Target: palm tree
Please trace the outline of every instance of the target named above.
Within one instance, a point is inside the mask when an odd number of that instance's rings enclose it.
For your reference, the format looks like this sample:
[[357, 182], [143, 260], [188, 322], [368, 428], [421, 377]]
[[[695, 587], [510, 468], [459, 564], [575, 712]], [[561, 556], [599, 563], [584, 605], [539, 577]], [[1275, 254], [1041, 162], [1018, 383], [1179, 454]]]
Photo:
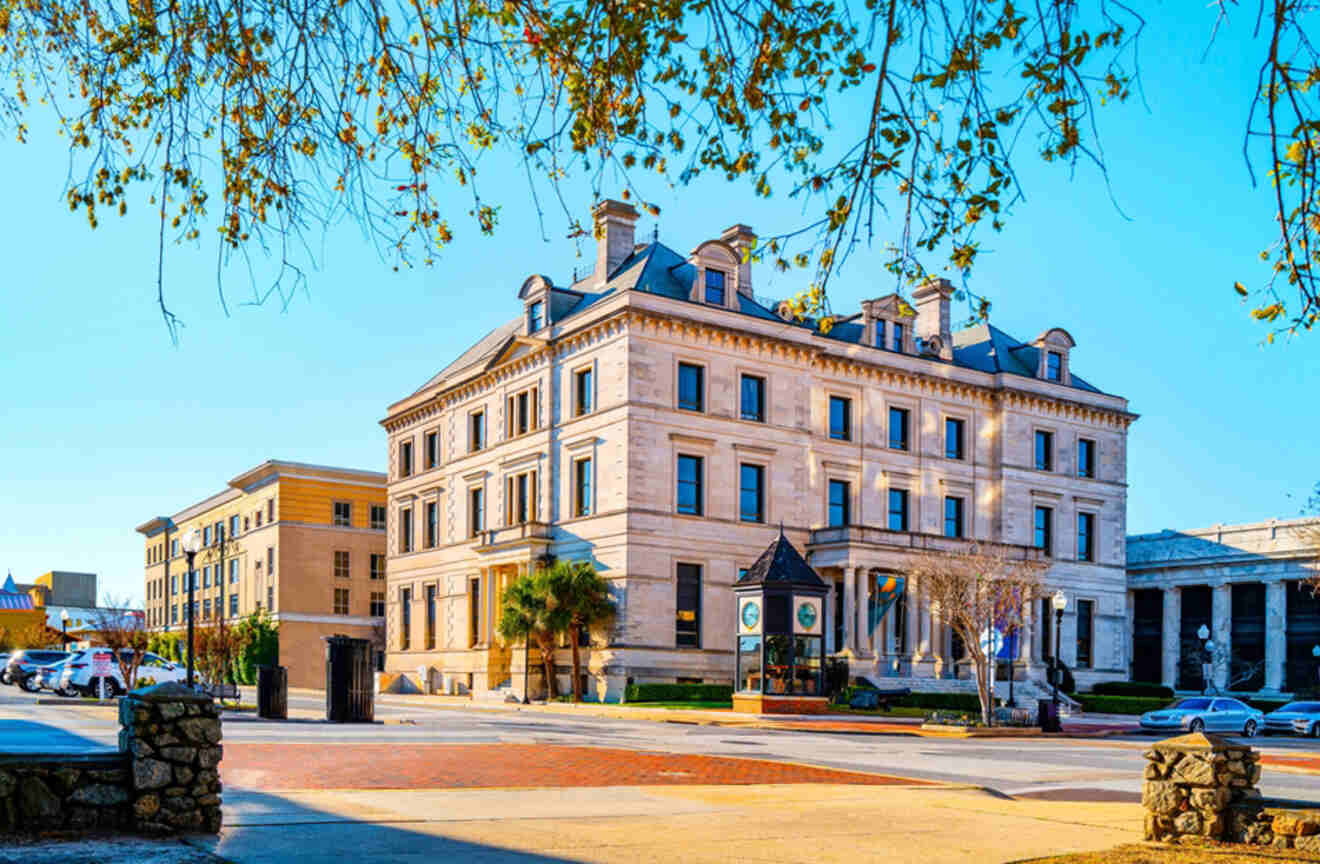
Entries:
[[535, 642], [540, 652], [549, 697], [553, 699], [556, 694], [554, 667], [554, 639], [566, 624], [565, 615], [550, 610], [548, 584], [543, 572], [523, 574], [506, 587], [503, 596], [497, 630], [509, 643], [521, 640]]
[[617, 612], [610, 597], [607, 583], [600, 577], [591, 563], [587, 561], [570, 562], [558, 561], [544, 573], [549, 592], [547, 606], [552, 616], [560, 619], [554, 623], [562, 622], [570, 642], [572, 654], [572, 680], [573, 702], [581, 702], [581, 681], [580, 634], [585, 631], [589, 633], [592, 627], [612, 619]]

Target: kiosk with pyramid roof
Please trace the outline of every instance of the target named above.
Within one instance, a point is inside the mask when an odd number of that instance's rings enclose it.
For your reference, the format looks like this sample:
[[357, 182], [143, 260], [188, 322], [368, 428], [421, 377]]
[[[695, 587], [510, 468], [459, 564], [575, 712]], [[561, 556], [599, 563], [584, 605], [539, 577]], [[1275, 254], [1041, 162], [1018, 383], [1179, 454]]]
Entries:
[[823, 603], [828, 587], [781, 532], [777, 538], [733, 586], [738, 614], [735, 684], [733, 698], [733, 710], [754, 713], [824, 713], [828, 707], [824, 687]]

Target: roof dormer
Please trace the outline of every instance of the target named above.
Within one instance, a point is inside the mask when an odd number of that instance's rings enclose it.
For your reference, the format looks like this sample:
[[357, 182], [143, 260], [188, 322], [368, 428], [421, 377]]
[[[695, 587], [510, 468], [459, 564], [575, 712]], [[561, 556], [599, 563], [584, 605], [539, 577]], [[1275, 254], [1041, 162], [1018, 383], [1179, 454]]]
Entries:
[[1071, 385], [1069, 353], [1075, 345], [1075, 341], [1065, 329], [1055, 327], [1045, 331], [1032, 343], [1038, 350], [1036, 377], [1067, 386]]
[[898, 353], [910, 354], [915, 353], [913, 326], [916, 311], [899, 295], [895, 293], [884, 297], [862, 301], [863, 343], [873, 347]]
[[730, 309], [738, 309], [736, 297], [739, 292], [739, 274], [742, 257], [730, 244], [722, 240], [710, 240], [701, 244], [693, 250], [687, 261], [693, 268], [695, 273], [689, 299], [695, 302]]
[[526, 315], [525, 322], [527, 334], [532, 336], [551, 324], [550, 303], [550, 293], [554, 286], [548, 277], [537, 274], [526, 279], [519, 292], [519, 298], [524, 302]]

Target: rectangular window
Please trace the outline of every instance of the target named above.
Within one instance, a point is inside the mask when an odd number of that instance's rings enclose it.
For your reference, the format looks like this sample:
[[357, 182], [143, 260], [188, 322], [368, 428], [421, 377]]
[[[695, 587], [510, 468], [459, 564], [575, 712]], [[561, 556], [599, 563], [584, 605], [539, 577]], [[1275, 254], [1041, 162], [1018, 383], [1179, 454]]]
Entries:
[[1096, 446], [1094, 440], [1081, 438], [1078, 441], [1077, 469], [1079, 477], [1092, 479], [1096, 476], [1095, 471], [1095, 456]]
[[178, 606], [174, 604], [171, 608], [171, 615], [170, 620], [172, 624], [177, 623], [178, 621]]
[[409, 650], [410, 644], [412, 592], [411, 588], [400, 588], [401, 619], [400, 634], [400, 650]]
[[909, 435], [908, 431], [909, 417], [908, 409], [892, 407], [888, 411], [889, 423], [889, 447], [892, 449], [905, 451], [909, 449]]
[[485, 429], [485, 410], [473, 412], [469, 418], [469, 446], [470, 452], [477, 452], [484, 449], [486, 440]]
[[333, 525], [339, 527], [351, 527], [352, 521], [352, 512], [351, 503], [347, 502], [333, 502]]
[[1047, 380], [1056, 381], [1061, 381], [1062, 360], [1062, 356], [1059, 352], [1049, 351], [1046, 356], [1046, 376]]
[[215, 544], [219, 544], [223, 542], [223, 532], [224, 530], [223, 521], [215, 521], [213, 528], [213, 541]]
[[907, 489], [890, 489], [888, 496], [888, 527], [890, 531], [908, 531], [908, 512], [909, 494]]
[[760, 523], [765, 521], [764, 504], [764, 468], [758, 465], [742, 464], [740, 468], [740, 521]]
[[238, 598], [237, 594], [230, 594], [229, 599], [229, 610], [228, 612], [229, 616], [233, 617], [238, 615]]
[[536, 471], [519, 473], [506, 478], [505, 513], [505, 525], [520, 525], [537, 519], [538, 476]]
[[203, 604], [202, 619], [207, 621], [211, 616], [211, 600], [209, 597], [203, 599]]
[[533, 333], [538, 332], [544, 325], [544, 302], [539, 300], [528, 305], [528, 332]]
[[508, 406], [506, 430], [506, 437], [511, 438], [523, 435], [537, 428], [537, 402], [538, 388], [532, 388], [508, 397]]
[[210, 525], [205, 525], [202, 532], [203, 538], [203, 546], [210, 546], [212, 542], [212, 530]]
[[274, 586], [268, 586], [266, 590], [266, 599], [268, 611], [275, 612], [274, 593]]
[[850, 524], [850, 484], [846, 481], [830, 479], [828, 486], [828, 527], [842, 527]]
[[476, 537], [478, 533], [484, 530], [485, 524], [484, 492], [483, 488], [472, 488], [469, 493], [469, 533], [471, 537]]
[[425, 445], [425, 468], [430, 469], [434, 468], [440, 463], [439, 435], [437, 431], [427, 432], [424, 439]]
[[1035, 432], [1035, 469], [1042, 471], [1051, 471], [1053, 467], [1053, 433], [1039, 430]]
[[334, 591], [333, 614], [340, 615], [349, 615], [349, 589], [343, 588], [336, 588]]
[[171, 541], [171, 557], [177, 557], [179, 553], [179, 546], [177, 538], [172, 540]]
[[255, 513], [255, 524], [257, 528], [261, 527], [263, 523], [263, 513], [259, 508]]
[[592, 511], [592, 458], [584, 458], [574, 461], [574, 489], [573, 512], [574, 517], [582, 517], [589, 516]]
[[945, 430], [946, 436], [946, 459], [964, 460], [964, 431], [965, 425], [963, 419], [946, 418]]
[[1095, 518], [1094, 514], [1088, 513], [1077, 513], [1077, 560], [1091, 562], [1095, 560], [1094, 553], [1094, 540]]
[[574, 416], [580, 416], [590, 413], [593, 409], [593, 370], [589, 368], [578, 371], [574, 374]]
[[904, 325], [895, 322], [892, 326], [893, 335], [892, 350], [896, 352], [902, 353], [904, 345], [904, 339], [905, 329]]
[[386, 529], [387, 510], [384, 505], [376, 505], [372, 504], [370, 510], [370, 528], [373, 530], [380, 530], [382, 531]]
[[676, 593], [676, 646], [682, 648], [701, 648], [700, 628], [701, 606], [701, 565], [680, 563], [677, 566]]
[[742, 375], [740, 389], [740, 419], [757, 422], [765, 422], [765, 378], [749, 375]]
[[887, 348], [887, 344], [885, 340], [886, 334], [886, 322], [882, 319], [875, 321], [874, 328], [874, 346], [881, 349]]
[[178, 578], [177, 574], [171, 577], [170, 592], [172, 595], [177, 593], [178, 589]]
[[384, 617], [385, 613], [385, 592], [370, 592], [370, 604], [369, 613], [371, 617]]
[[944, 536], [951, 538], [964, 538], [964, 499], [960, 497], [948, 496], [944, 500]]
[[1077, 603], [1077, 626], [1076, 667], [1081, 668], [1090, 668], [1092, 664], [1093, 616], [1093, 600], [1079, 599]]
[[268, 546], [266, 552], [267, 574], [272, 576], [275, 572], [275, 547], [271, 546]]
[[704, 367], [686, 363], [680, 363], [678, 369], [678, 407], [683, 410], [700, 412], [704, 411]]
[[228, 534], [231, 539], [239, 535], [239, 516], [234, 515], [229, 518], [229, 529]]
[[370, 565], [369, 578], [376, 580], [383, 580], [385, 576], [386, 559], [384, 554], [378, 553], [372, 553], [370, 556]]
[[210, 587], [210, 566], [209, 565], [202, 567], [202, 588]]
[[343, 550], [335, 550], [333, 554], [333, 571], [335, 578], [349, 579], [351, 575], [350, 562], [350, 555], [349, 551]]
[[726, 287], [726, 275], [723, 271], [707, 269], [705, 273], [705, 298], [707, 303], [721, 306], [725, 305]]
[[267, 500], [267, 522], [269, 523], [274, 522], [276, 518], [275, 511], [275, 499], [272, 498]]
[[239, 562], [236, 558], [229, 561], [229, 584], [236, 584], [239, 579]]
[[435, 548], [438, 544], [438, 503], [434, 501], [426, 503], [426, 519], [425, 548]]
[[426, 606], [425, 621], [425, 648], [430, 650], [435, 648], [436, 640], [436, 585], [427, 585], [425, 589]]
[[680, 455], [678, 459], [677, 512], [690, 515], [703, 515], [703, 458], [698, 456]]
[[411, 552], [413, 548], [413, 526], [412, 522], [413, 514], [411, 508], [404, 508], [400, 510], [399, 543], [399, 548], [400, 552]]
[[1052, 556], [1052, 531], [1053, 509], [1048, 507], [1037, 506], [1034, 510], [1034, 546], [1042, 550], [1046, 556]]
[[837, 396], [831, 396], [829, 400], [829, 437], [836, 440], [851, 441], [851, 399]]

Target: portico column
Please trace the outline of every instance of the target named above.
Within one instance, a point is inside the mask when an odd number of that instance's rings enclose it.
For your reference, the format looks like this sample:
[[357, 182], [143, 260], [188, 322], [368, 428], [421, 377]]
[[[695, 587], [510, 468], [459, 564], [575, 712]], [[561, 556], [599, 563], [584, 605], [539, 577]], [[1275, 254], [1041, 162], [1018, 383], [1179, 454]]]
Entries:
[[920, 649], [923, 655], [928, 658], [937, 656], [935, 644], [932, 639], [932, 625], [933, 625], [929, 594], [923, 589], [919, 604], [920, 636]]
[[1023, 606], [1023, 620], [1017, 631], [1019, 642], [1017, 656], [1018, 662], [1029, 666], [1034, 658], [1034, 618], [1035, 604], [1034, 600], [1028, 600]]
[[831, 578], [829, 582], [829, 588], [825, 598], [824, 612], [823, 619], [825, 646], [826, 653], [831, 654], [842, 648], [834, 644], [834, 629], [836, 585]]
[[[1216, 647], [1214, 656], [1220, 658], [1231, 658], [1232, 584], [1221, 584], [1212, 588], [1212, 634]], [[1212, 670], [1213, 682], [1216, 688], [1228, 688], [1230, 671], [1227, 660], [1214, 660]]]
[[914, 576], [909, 576], [906, 585], [904, 601], [906, 605], [906, 613], [905, 626], [906, 630], [905, 647], [910, 658], [910, 662], [914, 664], [921, 660], [920, 633], [920, 586], [918, 578]]
[[1135, 672], [1133, 651], [1135, 628], [1135, 592], [1129, 589], [1126, 593], [1124, 642], [1123, 653], [1127, 660], [1125, 668], [1130, 679]]
[[1176, 689], [1178, 681], [1178, 668], [1180, 657], [1181, 591], [1178, 586], [1163, 590], [1162, 621], [1162, 642], [1161, 673], [1162, 685]]
[[856, 609], [856, 582], [851, 568], [845, 567], [843, 571], [844, 595], [843, 612], [844, 644], [855, 656], [858, 652], [856, 629], [857, 616]]
[[1265, 672], [1265, 690], [1280, 692], [1285, 687], [1283, 672], [1286, 659], [1286, 582], [1279, 580], [1266, 583], [1265, 589], [1266, 599], [1265, 626], [1266, 635], [1265, 652], [1266, 663]]
[[870, 627], [869, 614], [870, 582], [868, 568], [858, 566], [855, 570], [855, 578], [857, 587], [856, 614], [856, 630], [858, 634], [857, 644], [859, 653], [870, 654], [872, 650], [872, 635]]

